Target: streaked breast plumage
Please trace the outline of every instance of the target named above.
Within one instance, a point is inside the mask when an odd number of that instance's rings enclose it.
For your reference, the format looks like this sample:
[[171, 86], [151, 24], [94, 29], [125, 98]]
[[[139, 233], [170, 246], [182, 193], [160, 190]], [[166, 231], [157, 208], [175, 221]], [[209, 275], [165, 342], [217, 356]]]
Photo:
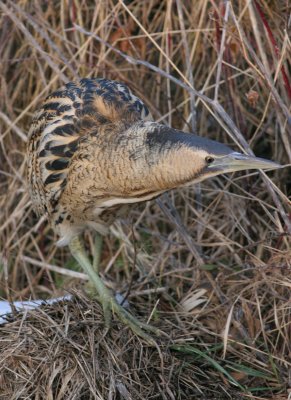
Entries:
[[152, 199], [169, 190], [179, 187], [192, 184], [220, 174], [247, 169], [268, 168], [278, 168], [276, 163], [237, 153], [223, 144], [192, 134], [179, 131], [153, 121], [145, 104], [130, 91], [124, 84], [104, 79], [84, 79], [70, 84], [48, 96], [41, 108], [36, 112], [29, 135], [28, 152], [28, 177], [31, 196], [34, 207], [40, 215], [46, 214], [55, 230], [60, 236], [59, 245], [65, 245], [88, 226], [105, 235], [113, 220], [126, 211], [131, 204]]
[[[88, 169], [91, 158], [86, 155], [90, 141], [94, 141], [94, 136], [101, 136], [102, 141], [106, 142], [106, 131], [118, 135], [119, 126], [129, 127], [134, 121], [145, 120], [151, 120], [151, 116], [145, 104], [129, 90], [127, 86], [121, 83], [104, 79], [83, 79], [78, 82], [69, 83], [62, 88], [49, 95], [42, 106], [35, 114], [29, 134], [28, 157], [28, 178], [31, 196], [34, 207], [39, 215], [46, 214], [51, 220], [61, 237], [65, 231], [68, 237], [63, 241], [65, 245], [75, 230], [81, 231], [89, 213], [86, 207], [78, 207], [80, 202], [87, 204], [86, 199], [75, 199], [74, 192], [74, 174], [70, 174], [70, 170], [74, 165], [73, 159], [83, 159], [84, 180], [94, 180], [93, 184], [97, 187], [96, 176], [89, 175], [95, 168]], [[106, 206], [106, 195], [94, 200], [95, 217], [98, 214], [100, 228], [112, 221], [107, 215], [104, 222], [100, 217], [110, 205]], [[71, 200], [70, 193], [66, 193], [66, 205], [61, 199], [66, 188], [71, 188]], [[90, 193], [86, 192], [89, 186], [85, 184], [83, 195], [90, 197]], [[95, 212], [99, 202], [99, 213]], [[98, 158], [94, 163], [98, 165]], [[113, 205], [116, 209], [116, 201]]]

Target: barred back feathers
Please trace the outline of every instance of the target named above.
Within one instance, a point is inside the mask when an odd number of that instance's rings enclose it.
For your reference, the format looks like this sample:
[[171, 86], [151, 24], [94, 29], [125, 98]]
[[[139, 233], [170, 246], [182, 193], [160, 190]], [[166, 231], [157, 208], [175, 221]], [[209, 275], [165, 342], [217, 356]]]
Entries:
[[48, 96], [40, 110], [36, 112], [29, 135], [28, 152], [28, 178], [33, 206], [39, 214], [46, 214], [60, 238], [58, 245], [65, 245], [88, 226], [102, 234], [106, 233], [110, 224], [133, 203], [149, 200], [168, 190], [200, 181], [223, 172], [218, 168], [210, 168], [207, 160], [222, 157], [233, 151], [223, 144], [170, 128], [152, 121], [151, 115], [142, 101], [130, 92], [128, 87], [120, 83], [104, 79], [84, 79], [70, 84]]
[[[70, 203], [74, 202], [74, 180], [70, 169], [74, 169], [73, 160], [82, 160], [84, 164], [83, 179], [89, 181], [95, 177], [87, 175], [89, 162], [86, 152], [86, 147], [90, 146], [90, 140], [94, 141], [94, 136], [100, 135], [105, 142], [109, 139], [105, 134], [117, 135], [120, 128], [130, 126], [133, 122], [141, 120], [151, 120], [151, 116], [145, 104], [131, 92], [127, 86], [121, 83], [104, 79], [83, 79], [78, 82], [72, 82], [48, 96], [42, 106], [35, 114], [29, 134], [28, 153], [28, 179], [33, 206], [39, 215], [46, 214], [61, 237], [59, 245], [66, 245], [73, 234], [82, 230], [85, 222], [104, 232], [111, 220], [105, 211], [109, 206], [100, 204], [99, 210], [105, 220], [96, 221], [85, 221], [81, 213], [87, 209], [82, 207], [72, 213]], [[68, 199], [68, 204], [64, 204], [61, 199], [67, 186], [71, 186], [73, 198]], [[87, 192], [89, 185], [84, 185], [84, 196]], [[95, 206], [95, 216], [99, 213]], [[75, 199], [78, 207], [80, 202]], [[107, 196], [100, 196], [105, 200]], [[94, 163], [98, 163], [98, 158]]]

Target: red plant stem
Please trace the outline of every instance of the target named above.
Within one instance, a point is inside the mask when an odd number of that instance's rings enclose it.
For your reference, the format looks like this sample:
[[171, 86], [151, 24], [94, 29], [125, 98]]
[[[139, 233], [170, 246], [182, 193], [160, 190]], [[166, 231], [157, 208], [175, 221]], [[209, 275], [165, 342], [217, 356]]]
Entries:
[[[221, 43], [221, 27], [219, 21], [219, 15], [216, 9], [214, 10], [215, 22], [216, 41], [217, 49], [218, 53], [219, 52]], [[224, 17], [225, 11], [225, 7], [223, 3], [224, 2], [220, 2], [219, 7], [222, 18]]]
[[[266, 18], [262, 10], [262, 9], [257, 0], [254, 0], [254, 3], [260, 17], [266, 30], [273, 47], [275, 54], [276, 55], [278, 60], [280, 57], [280, 53], [274, 36]], [[281, 71], [283, 78], [284, 83], [289, 97], [291, 100], [291, 87], [290, 82], [287, 76], [284, 66], [282, 64], [281, 68]]]

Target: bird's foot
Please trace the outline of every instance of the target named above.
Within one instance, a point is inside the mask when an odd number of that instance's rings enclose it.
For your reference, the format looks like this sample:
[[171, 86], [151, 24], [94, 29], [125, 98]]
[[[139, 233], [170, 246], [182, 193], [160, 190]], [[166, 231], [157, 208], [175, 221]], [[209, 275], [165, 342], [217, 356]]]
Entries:
[[82, 267], [87, 274], [88, 274], [89, 280], [94, 289], [95, 293], [97, 292], [100, 301], [103, 307], [105, 322], [107, 329], [110, 327], [112, 313], [114, 314], [137, 335], [145, 340], [152, 345], [156, 345], [155, 341], [148, 332], [152, 333], [158, 336], [164, 332], [147, 324], [141, 322], [121, 306], [115, 299], [109, 290], [104, 284], [98, 272], [99, 257], [100, 253], [101, 241], [99, 240], [96, 247], [97, 251], [94, 257], [94, 267], [91, 263], [86, 253], [83, 245], [79, 238], [80, 237], [74, 237], [71, 241], [69, 245], [72, 254]]
[[104, 315], [106, 328], [109, 329], [111, 324], [111, 320], [112, 314], [116, 315], [123, 324], [127, 326], [138, 336], [142, 338], [147, 341], [151, 345], [156, 345], [154, 338], [149, 334], [153, 334], [159, 336], [163, 333], [159, 329], [148, 324], [140, 321], [129, 312], [121, 305], [115, 299], [111, 294], [108, 293], [100, 298], [103, 308]]

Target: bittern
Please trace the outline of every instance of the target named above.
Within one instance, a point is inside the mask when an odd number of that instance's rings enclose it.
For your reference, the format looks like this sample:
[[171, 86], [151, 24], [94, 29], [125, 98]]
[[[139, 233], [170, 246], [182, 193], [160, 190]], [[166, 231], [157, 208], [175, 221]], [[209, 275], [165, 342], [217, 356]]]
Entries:
[[[152, 199], [172, 189], [193, 184], [220, 174], [249, 169], [272, 169], [280, 166], [271, 161], [239, 153], [221, 143], [171, 128], [153, 121], [150, 112], [144, 103], [124, 84], [106, 79], [83, 79], [77, 82], [72, 82], [48, 96], [42, 106], [35, 114], [29, 134], [28, 155], [28, 178], [32, 203], [38, 214], [47, 216], [59, 238], [57, 246], [68, 245], [74, 257], [86, 272], [94, 285], [103, 307], [106, 326], [110, 325], [112, 311], [137, 334], [147, 339], [151, 336], [145, 331], [156, 331], [152, 327], [139, 321], [119, 304], [104, 284], [85, 251], [80, 236], [86, 228], [92, 228], [101, 236], [107, 233], [109, 227], [117, 217], [126, 212], [131, 204], [142, 202]], [[96, 254], [95, 265], [99, 261]]]

